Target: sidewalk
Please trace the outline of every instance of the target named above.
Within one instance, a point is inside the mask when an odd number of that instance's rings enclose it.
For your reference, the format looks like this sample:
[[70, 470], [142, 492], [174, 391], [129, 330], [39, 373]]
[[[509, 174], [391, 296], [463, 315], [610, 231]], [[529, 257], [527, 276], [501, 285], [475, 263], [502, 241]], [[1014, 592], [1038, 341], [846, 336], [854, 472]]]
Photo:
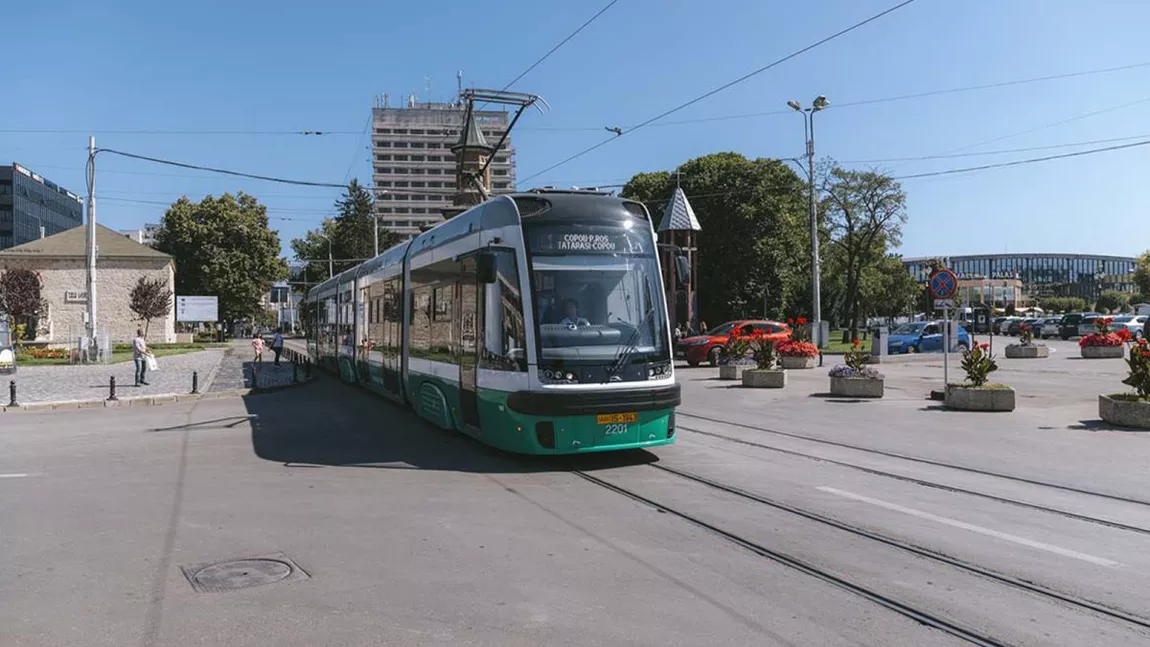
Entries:
[[20, 404], [48, 402], [67, 402], [106, 399], [109, 395], [109, 377], [115, 376], [118, 398], [129, 398], [143, 396], [178, 395], [191, 393], [193, 372], [198, 372], [201, 389], [211, 380], [224, 355], [224, 349], [211, 349], [158, 358], [159, 370], [146, 372], [147, 386], [134, 386], [134, 362], [126, 362], [104, 365], [36, 366], [19, 367], [13, 376], [0, 376], [0, 404], [7, 404], [9, 400], [8, 381], [15, 381], [17, 388], [17, 399]]
[[[253, 387], [266, 388], [289, 385], [293, 382], [293, 367], [286, 357], [281, 357], [280, 367], [273, 366], [274, 354], [270, 349], [265, 349], [262, 363], [252, 362], [251, 340], [235, 340], [231, 346], [227, 348], [214, 378], [210, 384], [202, 383], [201, 390], [207, 392], [216, 392]], [[297, 376], [301, 381], [304, 377], [304, 366], [299, 366]], [[252, 384], [253, 369], [257, 375], [257, 385]]]

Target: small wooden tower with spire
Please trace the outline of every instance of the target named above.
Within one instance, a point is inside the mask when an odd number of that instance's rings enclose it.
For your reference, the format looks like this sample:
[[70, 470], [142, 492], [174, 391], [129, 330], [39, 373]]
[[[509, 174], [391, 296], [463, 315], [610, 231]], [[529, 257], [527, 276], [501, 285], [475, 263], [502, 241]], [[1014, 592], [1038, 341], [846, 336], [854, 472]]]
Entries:
[[459, 141], [450, 148], [456, 158], [456, 192], [453, 197], [453, 206], [443, 210], [445, 219], [449, 219], [471, 207], [482, 203], [491, 193], [491, 169], [488, 161], [495, 151], [487, 142], [475, 118], [474, 113], [468, 110]]
[[[697, 294], [694, 287], [698, 276], [698, 257], [697, 236], [701, 226], [677, 179], [675, 189], [663, 212], [657, 231], [660, 244], [661, 264], [671, 327], [682, 323], [695, 330], [699, 329]], [[685, 255], [690, 271], [690, 281], [684, 285], [678, 281], [675, 255]]]

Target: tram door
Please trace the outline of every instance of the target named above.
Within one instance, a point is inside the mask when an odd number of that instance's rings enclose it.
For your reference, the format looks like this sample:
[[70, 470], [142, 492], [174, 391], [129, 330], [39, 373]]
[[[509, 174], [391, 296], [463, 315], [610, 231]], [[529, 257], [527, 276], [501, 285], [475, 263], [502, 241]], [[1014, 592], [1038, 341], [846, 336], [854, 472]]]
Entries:
[[479, 426], [477, 391], [477, 371], [480, 345], [477, 340], [481, 325], [481, 287], [477, 282], [475, 257], [462, 258], [462, 272], [461, 279], [457, 286], [459, 297], [459, 315], [457, 319], [460, 329], [457, 337], [460, 341], [460, 407], [462, 420], [465, 425]]

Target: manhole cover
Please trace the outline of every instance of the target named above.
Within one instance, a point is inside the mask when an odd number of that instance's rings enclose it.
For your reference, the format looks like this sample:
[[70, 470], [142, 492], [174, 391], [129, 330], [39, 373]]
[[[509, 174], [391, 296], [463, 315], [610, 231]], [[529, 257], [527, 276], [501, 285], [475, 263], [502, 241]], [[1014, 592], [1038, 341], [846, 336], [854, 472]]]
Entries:
[[240, 589], [263, 585], [286, 580], [307, 579], [308, 575], [283, 553], [203, 564], [199, 564], [181, 567], [182, 572], [196, 591], [203, 592], [216, 592]]

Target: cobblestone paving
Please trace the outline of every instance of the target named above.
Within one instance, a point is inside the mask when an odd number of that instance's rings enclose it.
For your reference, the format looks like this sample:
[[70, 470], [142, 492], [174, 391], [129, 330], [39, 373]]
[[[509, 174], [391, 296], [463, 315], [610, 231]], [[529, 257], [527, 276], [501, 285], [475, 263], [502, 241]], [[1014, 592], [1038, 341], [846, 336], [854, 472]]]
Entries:
[[[264, 361], [260, 363], [253, 362], [250, 340], [237, 340], [231, 347], [227, 349], [214, 380], [205, 390], [214, 392], [252, 387], [251, 378], [254, 369], [257, 374], [257, 382], [260, 389], [291, 384], [293, 380], [292, 364], [285, 356], [281, 357], [281, 364], [278, 368], [273, 364], [274, 355], [269, 348], [264, 351]], [[305, 377], [302, 365], [298, 371], [298, 377], [301, 381]]]
[[15, 380], [17, 387], [17, 397], [19, 404], [107, 399], [109, 392], [109, 377], [115, 376], [117, 386], [117, 396], [121, 398], [181, 394], [191, 392], [193, 372], [198, 372], [202, 391], [224, 355], [224, 349], [212, 349], [185, 354], [157, 358], [159, 370], [146, 372], [147, 386], [134, 387], [134, 363], [130, 361], [107, 365], [35, 366], [19, 367], [13, 376], [0, 375], [0, 404], [7, 404], [9, 400], [8, 381]]

